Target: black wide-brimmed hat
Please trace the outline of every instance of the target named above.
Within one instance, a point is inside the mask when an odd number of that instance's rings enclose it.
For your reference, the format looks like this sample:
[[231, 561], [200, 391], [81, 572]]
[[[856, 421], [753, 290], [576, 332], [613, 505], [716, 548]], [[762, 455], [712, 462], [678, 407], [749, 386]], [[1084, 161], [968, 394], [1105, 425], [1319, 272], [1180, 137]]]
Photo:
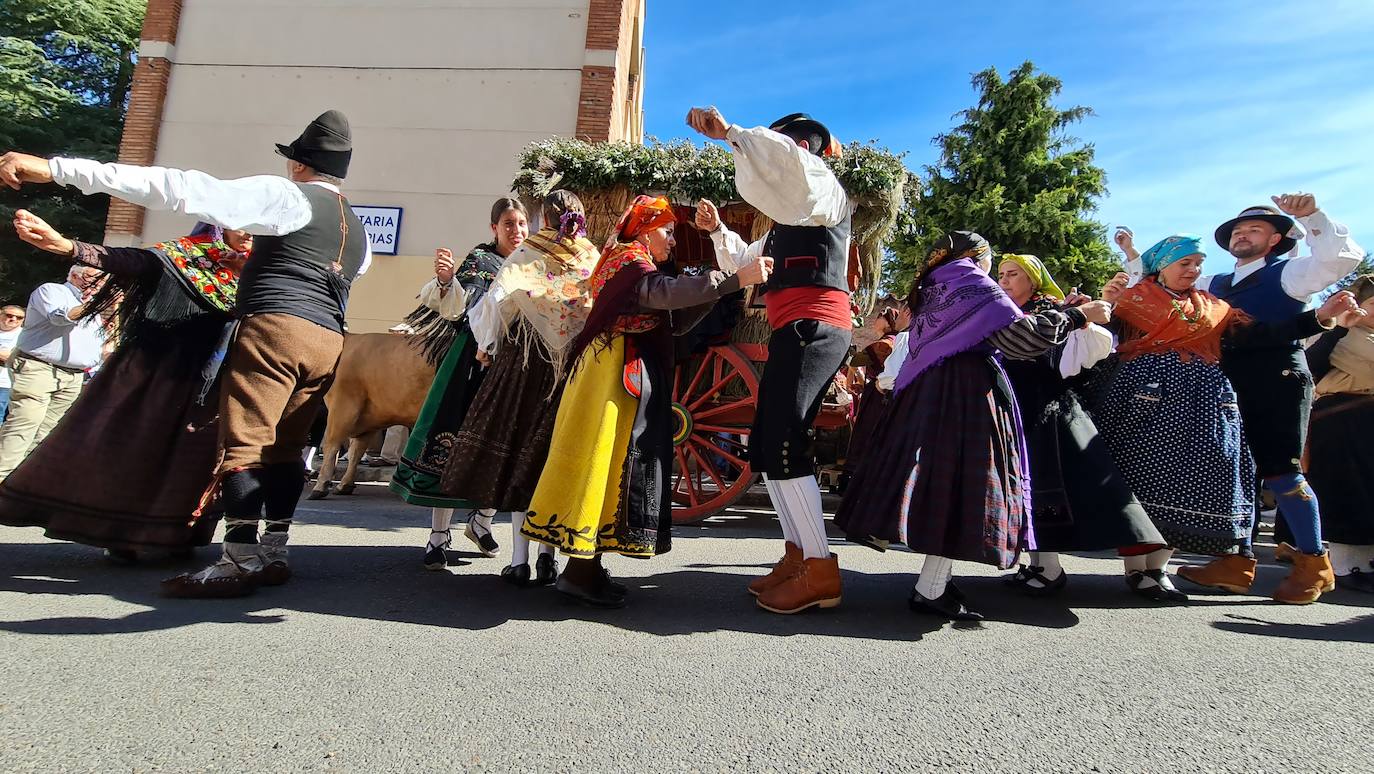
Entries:
[[330, 110], [323, 113], [308, 125], [299, 137], [289, 145], [276, 144], [277, 152], [286, 158], [306, 165], [320, 173], [340, 178], [346, 177], [352, 153], [350, 125], [345, 115], [337, 110]]
[[1281, 255], [1293, 249], [1301, 233], [1294, 220], [1274, 207], [1265, 204], [1245, 209], [1236, 217], [1224, 223], [1216, 229], [1214, 236], [1219, 246], [1229, 251], [1232, 231], [1238, 223], [1248, 220], [1260, 220], [1269, 223], [1283, 237], [1271, 251], [1269, 255]]
[[821, 136], [819, 147], [808, 148], [812, 153], [819, 156], [827, 154], [831, 150], [832, 136], [829, 130], [823, 124], [804, 113], [794, 113], [783, 117], [772, 123], [768, 128], [779, 133], [787, 134], [794, 132], [805, 135], [814, 134]]

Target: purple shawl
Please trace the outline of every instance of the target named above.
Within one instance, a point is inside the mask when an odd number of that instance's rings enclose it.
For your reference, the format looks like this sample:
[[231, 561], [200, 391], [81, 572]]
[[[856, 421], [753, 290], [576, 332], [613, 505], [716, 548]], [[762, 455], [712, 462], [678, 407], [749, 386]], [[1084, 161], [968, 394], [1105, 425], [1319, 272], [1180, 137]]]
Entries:
[[910, 354], [896, 378], [894, 391], [903, 389], [924, 372], [948, 358], [973, 349], [995, 332], [1006, 327], [1024, 315], [991, 277], [981, 270], [971, 258], [962, 258], [937, 266], [928, 273], [928, 285], [919, 290], [920, 303], [911, 324], [908, 342]]

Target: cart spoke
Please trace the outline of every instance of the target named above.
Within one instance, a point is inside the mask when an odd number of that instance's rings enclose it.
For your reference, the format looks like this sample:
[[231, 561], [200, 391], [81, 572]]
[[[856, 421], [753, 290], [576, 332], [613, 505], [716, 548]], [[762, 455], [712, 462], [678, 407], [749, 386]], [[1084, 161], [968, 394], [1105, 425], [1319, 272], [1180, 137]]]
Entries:
[[690, 440], [691, 444], [701, 447], [711, 453], [718, 454], [726, 459], [739, 468], [744, 468], [747, 464], [744, 460], [732, 453], [718, 446], [704, 437], [694, 434]]
[[694, 424], [706, 419], [718, 416], [734, 410], [747, 409], [750, 416], [754, 414], [754, 405], [751, 398], [747, 397], [698, 411], [695, 406], [689, 408], [692, 414]]
[[713, 481], [719, 492], [725, 492], [728, 487], [716, 471], [714, 465], [704, 458], [694, 445], [689, 445], [688, 450], [689, 454], [693, 457], [700, 469], [704, 470]]
[[687, 495], [690, 505], [695, 506], [699, 504], [697, 493], [691, 482], [691, 474], [687, 458], [681, 447], [678, 447], [675, 451], [679, 466], [683, 472], [683, 479], [687, 485]]

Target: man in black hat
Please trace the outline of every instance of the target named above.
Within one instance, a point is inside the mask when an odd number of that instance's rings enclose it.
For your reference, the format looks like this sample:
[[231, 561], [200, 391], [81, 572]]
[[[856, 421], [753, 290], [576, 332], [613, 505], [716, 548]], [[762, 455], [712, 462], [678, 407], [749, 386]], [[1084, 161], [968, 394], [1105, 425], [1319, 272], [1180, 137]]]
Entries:
[[[105, 193], [151, 209], [181, 212], [226, 228], [246, 230], [256, 236], [252, 257], [242, 272], [238, 293], [238, 329], [225, 364], [220, 404], [222, 461], [217, 478], [227, 518], [222, 559], [204, 570], [164, 581], [164, 593], [185, 597], [233, 597], [251, 593], [260, 585], [277, 585], [289, 579], [286, 538], [305, 477], [301, 456], [314, 417], [331, 382], [342, 347], [345, 310], [351, 283], [371, 256], [366, 232], [338, 188], [348, 170], [352, 152], [350, 127], [343, 113], [332, 110], [318, 116], [292, 144], [276, 146], [287, 160], [287, 178], [265, 175], [223, 181], [200, 172], [62, 158], [48, 160], [17, 153], [0, 155], [0, 182], [17, 189], [24, 183], [54, 182], [79, 187], [85, 194]], [[267, 524], [259, 542], [258, 528], [265, 512]]]
[[[1310, 604], [1333, 585], [1332, 570], [1321, 540], [1318, 503], [1302, 472], [1302, 458], [1314, 386], [1300, 341], [1279, 348], [1226, 352], [1222, 359], [1223, 369], [1235, 387], [1247, 438], [1262, 483], [1274, 494], [1285, 522], [1292, 530], [1298, 551], [1293, 570], [1273, 595], [1277, 601], [1294, 604]], [[1233, 272], [1202, 278], [1197, 284], [1262, 323], [1287, 320], [1312, 305], [1314, 297], [1354, 270], [1365, 255], [1344, 225], [1334, 222], [1318, 209], [1313, 194], [1298, 193], [1272, 197], [1273, 205], [1252, 206], [1217, 228], [1214, 239], [1237, 259]], [[1204, 566], [1180, 567], [1178, 575], [1200, 585], [1244, 594], [1254, 581], [1256, 561], [1248, 544], [1237, 554], [1220, 558]], [[1312, 254], [1304, 257], [1286, 258], [1304, 232]], [[1133, 259], [1129, 235], [1118, 234], [1118, 241]]]
[[714, 205], [704, 200], [698, 206], [697, 225], [711, 234], [722, 270], [730, 272], [762, 255], [774, 258], [774, 274], [761, 289], [772, 333], [749, 444], [750, 466], [762, 473], [786, 540], [784, 557], [770, 573], [749, 585], [760, 607], [776, 613], [795, 613], [815, 606], [833, 607], [841, 600], [841, 584], [837, 561], [829, 549], [818, 484], [808, 451], [810, 430], [829, 384], [847, 356], [852, 334], [849, 274], [851, 202], [822, 157], [838, 154], [839, 147], [826, 126], [802, 113], [791, 114], [766, 127], [747, 129], [729, 123], [712, 107], [689, 112], [688, 125], [709, 138], [725, 141], [734, 155], [737, 188], [744, 200], [776, 223], [765, 238], [750, 246], [722, 225]]

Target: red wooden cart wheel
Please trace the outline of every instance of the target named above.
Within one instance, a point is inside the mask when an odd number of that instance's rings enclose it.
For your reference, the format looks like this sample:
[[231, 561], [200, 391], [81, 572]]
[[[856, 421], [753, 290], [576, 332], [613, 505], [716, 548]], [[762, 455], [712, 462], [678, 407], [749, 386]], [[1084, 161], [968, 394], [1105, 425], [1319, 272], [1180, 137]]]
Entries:
[[752, 362], [732, 345], [713, 348], [678, 365], [674, 374], [673, 393], [674, 439], [674, 463], [670, 481], [674, 524], [696, 522], [720, 512], [739, 499], [753, 485], [755, 477], [745, 459], [747, 439], [754, 417], [758, 391], [758, 378]]

